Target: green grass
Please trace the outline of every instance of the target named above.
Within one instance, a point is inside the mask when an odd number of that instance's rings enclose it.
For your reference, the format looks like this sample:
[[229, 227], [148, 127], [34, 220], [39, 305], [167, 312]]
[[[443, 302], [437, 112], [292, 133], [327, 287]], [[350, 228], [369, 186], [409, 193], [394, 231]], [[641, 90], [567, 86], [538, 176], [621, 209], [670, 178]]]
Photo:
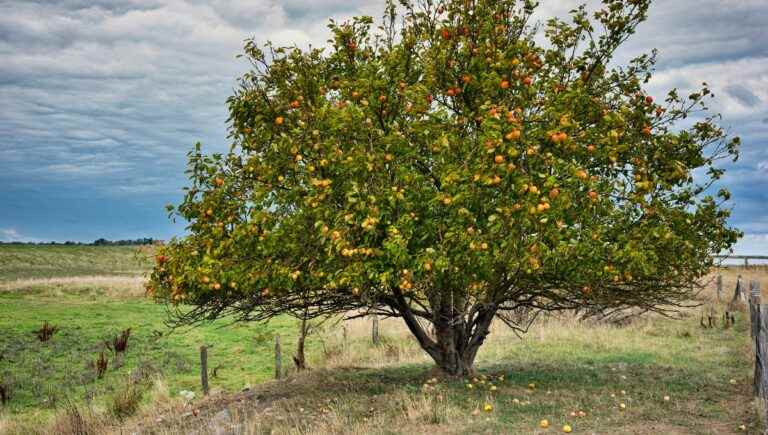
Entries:
[[[368, 320], [348, 322], [349, 342], [343, 347], [340, 328], [332, 334], [323, 334], [325, 353], [317, 336], [310, 336], [308, 355], [312, 370], [285, 381], [261, 383], [274, 377], [274, 333], [283, 337], [284, 367], [289, 367], [297, 329], [294, 319], [280, 318], [269, 324], [228, 324], [222, 321], [192, 329], [170, 331], [165, 325], [167, 308], [121, 290], [125, 280], [58, 280], [14, 283], [17, 278], [95, 275], [134, 275], [149, 266], [135, 264], [133, 247], [1, 247], [0, 279], [0, 329], [0, 380], [14, 384], [12, 402], [0, 412], [0, 434], [4, 419], [28, 424], [12, 433], [22, 433], [55, 413], [67, 399], [83, 405], [90, 399], [102, 411], [108, 399], [125, 387], [128, 374], [140, 371], [162, 376], [172, 398], [182, 390], [199, 392], [199, 345], [209, 345], [209, 367], [218, 369], [210, 387], [234, 393], [251, 384], [251, 400], [237, 401], [230, 395], [218, 396], [214, 403], [198, 402], [201, 412], [199, 419], [177, 419], [186, 409], [164, 413], [165, 434], [196, 430], [223, 407], [231, 407], [233, 415], [243, 416], [254, 433], [521, 433], [557, 433], [565, 422], [572, 425], [575, 433], [639, 433], [644, 434], [737, 433], [741, 423], [756, 434], [760, 426], [752, 402], [748, 319], [740, 312], [735, 328], [701, 329], [698, 324], [698, 310], [681, 320], [646, 318], [624, 328], [584, 324], [565, 317], [538, 322], [521, 340], [503, 328], [495, 328], [477, 358], [478, 379], [443, 381], [424, 389], [432, 365], [398, 321], [382, 321], [383, 346], [371, 345]], [[103, 343], [127, 327], [133, 330], [126, 356], [117, 363], [109, 350], [110, 366], [104, 379], [96, 380], [90, 364], [105, 347]], [[45, 320], [61, 328], [48, 343], [40, 343], [33, 333]], [[147, 396], [142, 412], [150, 414], [131, 423], [143, 428], [157, 425]], [[544, 417], [553, 425], [549, 432], [539, 431], [536, 425]], [[570, 411], [585, 410], [586, 417], [571, 417]], [[479, 411], [486, 402], [494, 406], [492, 412]], [[714, 304], [719, 313], [725, 307]]]
[[[67, 399], [82, 402], [90, 396], [98, 403], [123, 385], [129, 373], [138, 368], [163, 377], [173, 396], [181, 390], [200, 392], [199, 346], [209, 344], [209, 367], [218, 374], [210, 379], [211, 388], [235, 391], [272, 377], [274, 372], [274, 334], [282, 333], [284, 337], [286, 367], [290, 366], [291, 339], [297, 330], [295, 319], [282, 318], [265, 325], [230, 324], [224, 320], [194, 328], [172, 330], [164, 324], [169, 317], [165, 307], [144, 298], [118, 295], [124, 282], [80, 280], [66, 281], [47, 280], [14, 284], [16, 279], [27, 279], [103, 275], [131, 276], [144, 273], [149, 264], [137, 261], [137, 247], [59, 246], [5, 246], [0, 246], [0, 284], [5, 282], [4, 290], [0, 288], [0, 382], [12, 383], [13, 396], [9, 405], [0, 410], [23, 418], [32, 418], [39, 413], [48, 414]], [[125, 356], [116, 357], [103, 344], [128, 327], [133, 329]], [[107, 375], [101, 380], [94, 379], [95, 370], [91, 365], [103, 350], [110, 359]], [[49, 342], [41, 343], [33, 332], [39, 329], [45, 320], [60, 329]]]
[[[110, 300], [106, 299], [84, 300], [77, 296], [52, 297], [0, 292], [0, 376], [12, 382], [14, 394], [9, 411], [15, 414], [54, 407], [66, 398], [82, 399], [90, 394], [102, 396], [121, 386], [126, 375], [137, 366], [163, 375], [173, 395], [183, 389], [200, 392], [199, 369], [199, 345], [209, 345], [209, 367], [218, 368], [216, 377], [211, 379], [211, 386], [232, 391], [242, 389], [246, 383], [258, 383], [273, 376], [273, 334], [280, 333], [287, 337], [295, 333], [295, 322], [290, 319], [281, 319], [266, 325], [228, 325], [223, 321], [191, 329], [171, 331], [164, 325], [167, 315], [165, 307], [142, 300]], [[103, 380], [94, 379], [95, 370], [88, 365], [105, 349], [103, 343], [128, 327], [133, 330], [121, 368], [114, 368], [115, 356], [107, 350], [111, 365]], [[41, 327], [43, 320], [61, 328], [48, 343], [40, 343], [33, 331]]]
[[141, 248], [143, 252], [136, 246], [75, 246], [53, 245], [36, 246], [30, 245], [0, 245], [0, 282], [21, 279], [82, 276], [89, 275], [136, 275], [141, 274], [148, 270], [151, 264], [148, 259], [148, 254], [152, 248], [148, 247]]

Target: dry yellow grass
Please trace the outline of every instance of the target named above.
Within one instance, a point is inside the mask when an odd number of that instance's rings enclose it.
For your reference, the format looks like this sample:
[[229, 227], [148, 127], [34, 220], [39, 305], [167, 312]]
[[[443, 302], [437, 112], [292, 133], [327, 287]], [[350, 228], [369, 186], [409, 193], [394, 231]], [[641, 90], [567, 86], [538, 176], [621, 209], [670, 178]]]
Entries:
[[146, 278], [139, 276], [104, 276], [95, 275], [89, 276], [40, 278], [22, 279], [0, 282], [0, 291], [28, 292], [53, 297], [76, 294], [85, 294], [92, 293], [106, 296], [117, 299], [143, 297], [145, 293], [144, 285]]
[[737, 278], [741, 276], [743, 284], [748, 291], [750, 281], [755, 280], [761, 282], [761, 289], [764, 297], [768, 296], [768, 266], [751, 266], [745, 269], [744, 267], [730, 266], [732, 267], [723, 267], [715, 269], [706, 279], [702, 280], [702, 283], [705, 287], [707, 293], [713, 296], [716, 295], [716, 283], [715, 279], [718, 274], [723, 277], [723, 292], [724, 300], [729, 300], [733, 295], [735, 289]]

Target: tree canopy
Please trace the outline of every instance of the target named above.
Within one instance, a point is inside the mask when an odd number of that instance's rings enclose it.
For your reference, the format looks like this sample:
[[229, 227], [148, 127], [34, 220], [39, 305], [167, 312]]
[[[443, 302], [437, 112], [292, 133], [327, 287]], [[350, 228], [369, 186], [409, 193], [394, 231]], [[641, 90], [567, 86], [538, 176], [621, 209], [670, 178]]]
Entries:
[[158, 255], [148, 290], [158, 299], [179, 305], [174, 320], [187, 324], [231, 315], [238, 320], [264, 320], [283, 314], [310, 316], [376, 314], [402, 318], [423, 348], [450, 375], [467, 375], [495, 317], [521, 332], [543, 311], [576, 310], [584, 316], [606, 316], [629, 311], [670, 313], [691, 298], [692, 282], [709, 271], [712, 255], [731, 248], [740, 233], [728, 226], [727, 191], [712, 192], [723, 171], [717, 161], [737, 157], [738, 138], [729, 138], [706, 107], [708, 86], [685, 97], [673, 89], [658, 103], [643, 90], [652, 76], [656, 53], [641, 54], [623, 66], [613, 62], [614, 54], [646, 17], [651, 0], [604, 0], [602, 8], [591, 13], [585, 5], [572, 10], [568, 19], [533, 23], [535, 2], [528, 0], [387, 0], [381, 25], [375, 28], [369, 16], [329, 25], [331, 36], [327, 47], [305, 49], [246, 41], [244, 55], [252, 65], [229, 100], [231, 152], [205, 155], [199, 144], [189, 155], [190, 186], [182, 203], [172, 211], [189, 222], [189, 235], [169, 242]]

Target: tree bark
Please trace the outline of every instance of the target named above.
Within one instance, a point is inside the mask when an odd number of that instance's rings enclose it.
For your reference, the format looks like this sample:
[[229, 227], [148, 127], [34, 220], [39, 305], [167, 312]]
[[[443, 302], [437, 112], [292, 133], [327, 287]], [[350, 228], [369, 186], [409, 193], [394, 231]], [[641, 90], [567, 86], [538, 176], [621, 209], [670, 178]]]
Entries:
[[495, 309], [482, 308], [477, 311], [476, 315], [466, 319], [462, 317], [444, 317], [435, 322], [438, 353], [437, 357], [432, 356], [436, 363], [446, 374], [455, 377], [471, 376], [474, 371], [474, 361], [480, 348], [489, 332], [490, 325], [495, 315]]
[[438, 309], [432, 321], [435, 331], [434, 341], [425, 331], [402, 296], [396, 293], [400, 300], [398, 309], [410, 331], [413, 333], [421, 347], [430, 355], [440, 369], [447, 375], [453, 377], [461, 377], [473, 375], [474, 369], [474, 361], [478, 351], [489, 332], [490, 325], [496, 313], [495, 307], [490, 306], [486, 307], [480, 306], [470, 315], [466, 317], [454, 311], [452, 307], [446, 306]]
[[308, 332], [308, 327], [306, 317], [301, 319], [299, 335], [297, 342], [297, 349], [296, 354], [293, 358], [297, 370], [306, 370], [305, 344], [305, 340]]

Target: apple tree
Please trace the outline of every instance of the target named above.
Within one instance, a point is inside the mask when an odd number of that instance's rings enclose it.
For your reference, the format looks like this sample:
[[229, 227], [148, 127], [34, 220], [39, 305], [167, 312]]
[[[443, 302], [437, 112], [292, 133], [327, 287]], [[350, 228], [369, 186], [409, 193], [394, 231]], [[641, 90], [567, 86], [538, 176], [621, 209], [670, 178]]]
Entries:
[[204, 154], [199, 146], [189, 154], [189, 188], [174, 212], [189, 222], [188, 235], [170, 242], [158, 256], [148, 289], [155, 298], [176, 305], [175, 321], [192, 324], [225, 316], [244, 321], [262, 321], [284, 314], [307, 317], [374, 314], [402, 318], [422, 348], [450, 375], [467, 375], [494, 318], [524, 332], [539, 313], [571, 309], [589, 317], [648, 312], [670, 314], [692, 298], [692, 282], [709, 271], [712, 255], [732, 247], [740, 233], [728, 226], [727, 193], [712, 186], [723, 174], [718, 161], [737, 158], [738, 138], [729, 137], [706, 107], [708, 87], [686, 96], [672, 90], [659, 102], [643, 91], [654, 71], [655, 51], [619, 65], [613, 55], [646, 17], [651, 0], [604, 0], [601, 10], [590, 12], [585, 5], [572, 10], [568, 19], [534, 20], [536, 4], [530, 0], [389, 0], [378, 28], [368, 16], [341, 23], [331, 21], [328, 47], [304, 49], [246, 42], [244, 52], [251, 66], [229, 100], [231, 150], [224, 154]]

